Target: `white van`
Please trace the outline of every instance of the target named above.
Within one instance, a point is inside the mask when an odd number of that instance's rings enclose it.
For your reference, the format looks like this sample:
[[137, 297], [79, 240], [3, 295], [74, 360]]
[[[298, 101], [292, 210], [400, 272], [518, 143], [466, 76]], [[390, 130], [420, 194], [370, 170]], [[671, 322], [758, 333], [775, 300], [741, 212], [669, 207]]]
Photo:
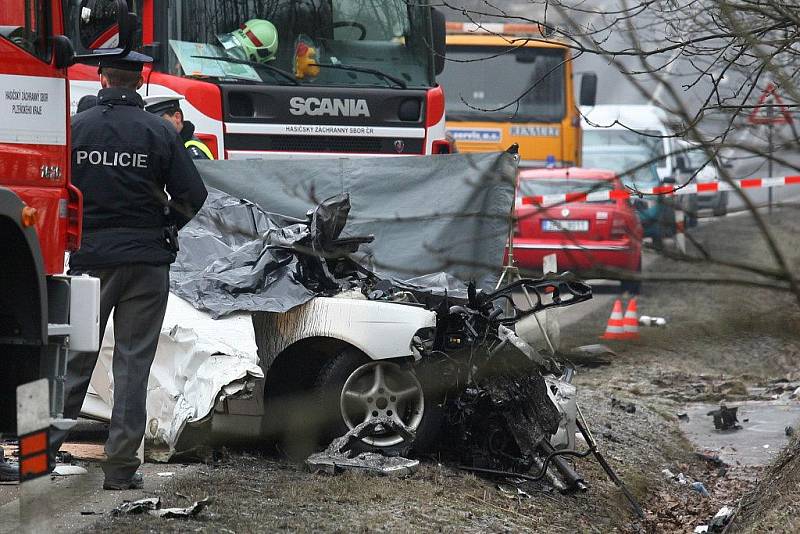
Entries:
[[[674, 123], [667, 111], [659, 107], [650, 105], [597, 105], [592, 107], [582, 106], [580, 110], [582, 115], [583, 149], [600, 150], [594, 147], [611, 146], [617, 147], [626, 145], [647, 146], [651, 151], [656, 162], [659, 178], [662, 183], [682, 183], [681, 174], [684, 170], [678, 167], [678, 156], [681, 150], [670, 123]], [[690, 226], [696, 224], [696, 195], [681, 195], [676, 202], [687, 212], [687, 220]]]
[[583, 137], [583, 146], [611, 145], [615, 146], [626, 145], [645, 145], [651, 148], [655, 157], [662, 158], [657, 161], [658, 176], [663, 182], [666, 177], [674, 177], [676, 173], [673, 132], [668, 126], [668, 114], [661, 108], [649, 105], [598, 105], [591, 107], [581, 106]]

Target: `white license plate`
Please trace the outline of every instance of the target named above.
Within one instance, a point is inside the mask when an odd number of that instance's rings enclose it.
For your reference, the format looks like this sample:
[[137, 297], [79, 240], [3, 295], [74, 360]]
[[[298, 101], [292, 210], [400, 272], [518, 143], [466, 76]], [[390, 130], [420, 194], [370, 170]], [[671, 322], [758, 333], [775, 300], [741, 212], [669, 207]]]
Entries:
[[585, 232], [589, 230], [589, 220], [542, 220], [542, 227], [543, 231], [550, 232], [570, 231], [571, 232]]

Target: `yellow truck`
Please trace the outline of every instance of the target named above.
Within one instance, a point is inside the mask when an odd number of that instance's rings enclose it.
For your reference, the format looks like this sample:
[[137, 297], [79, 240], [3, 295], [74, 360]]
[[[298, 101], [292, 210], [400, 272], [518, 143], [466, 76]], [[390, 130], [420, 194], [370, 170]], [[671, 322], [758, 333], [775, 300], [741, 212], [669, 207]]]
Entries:
[[[522, 167], [573, 166], [581, 165], [581, 139], [580, 116], [574, 97], [571, 50], [562, 43], [544, 37], [536, 25], [522, 24], [470, 23], [448, 22], [447, 27], [447, 64], [438, 80], [444, 89], [446, 97], [446, 125], [449, 136], [461, 152], [505, 151], [512, 143], [518, 143]], [[594, 105], [597, 81], [596, 74], [588, 73], [582, 77], [580, 105]]]

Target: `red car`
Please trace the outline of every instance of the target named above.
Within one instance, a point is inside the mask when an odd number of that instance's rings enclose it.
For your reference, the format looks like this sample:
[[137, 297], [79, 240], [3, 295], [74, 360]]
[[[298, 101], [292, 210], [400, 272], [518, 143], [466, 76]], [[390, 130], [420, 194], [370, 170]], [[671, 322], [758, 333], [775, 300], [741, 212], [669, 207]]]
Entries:
[[[614, 171], [577, 168], [524, 170], [520, 172], [515, 212], [514, 255], [519, 268], [541, 271], [543, 256], [553, 253], [557, 254], [558, 269], [596, 275], [605, 268], [640, 272], [643, 230], [636, 212], [628, 199], [562, 203], [547, 207], [522, 203], [522, 197], [589, 191], [625, 190]], [[639, 282], [623, 282], [623, 289], [638, 293]]]

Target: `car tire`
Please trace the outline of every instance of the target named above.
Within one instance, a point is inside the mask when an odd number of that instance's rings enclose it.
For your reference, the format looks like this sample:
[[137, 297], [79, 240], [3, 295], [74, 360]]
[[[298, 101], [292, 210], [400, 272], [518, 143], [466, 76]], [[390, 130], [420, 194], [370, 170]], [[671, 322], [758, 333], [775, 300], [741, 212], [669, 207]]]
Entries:
[[715, 206], [714, 206], [713, 211], [713, 215], [716, 217], [726, 216], [727, 212], [727, 208], [721, 197]]
[[[409, 391], [414, 384], [420, 386], [420, 395], [410, 399], [404, 404], [398, 400], [398, 415], [404, 423], [416, 425], [416, 437], [413, 443], [402, 441], [393, 444], [393, 435], [375, 437], [373, 442], [358, 442], [353, 448], [358, 452], [380, 452], [387, 455], [404, 455], [412, 448], [416, 451], [426, 450], [438, 436], [437, 430], [441, 428], [441, 408], [427, 395], [413, 370], [391, 361], [373, 361], [354, 348], [346, 348], [328, 362], [321, 370], [315, 383], [316, 407], [324, 422], [320, 435], [322, 439], [321, 445], [327, 445], [332, 439], [344, 435], [367, 415], [367, 405], [360, 398], [353, 401], [343, 400], [345, 388], [352, 392], [363, 391], [359, 382], [369, 381], [376, 376], [376, 368], [380, 366], [387, 382], [387, 389], [404, 384]], [[386, 409], [391, 396], [377, 396], [370, 399], [375, 410], [382, 409], [381, 415], [390, 415]], [[416, 418], [421, 407], [421, 419]], [[390, 408], [396, 404], [391, 400]]]

